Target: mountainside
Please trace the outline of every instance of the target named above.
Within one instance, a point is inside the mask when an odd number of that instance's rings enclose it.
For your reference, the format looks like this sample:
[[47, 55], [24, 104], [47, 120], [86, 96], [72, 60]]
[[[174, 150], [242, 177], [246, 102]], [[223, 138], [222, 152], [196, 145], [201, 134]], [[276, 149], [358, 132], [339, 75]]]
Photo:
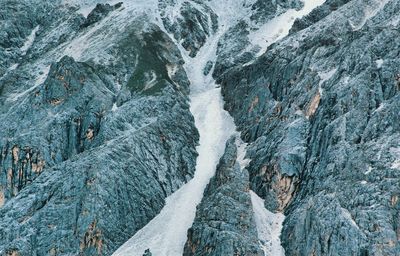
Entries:
[[400, 255], [400, 41], [400, 1], [394, 0], [113, 0], [0, 0], [0, 217], [0, 255], [152, 255], [156, 256], [201, 255]]

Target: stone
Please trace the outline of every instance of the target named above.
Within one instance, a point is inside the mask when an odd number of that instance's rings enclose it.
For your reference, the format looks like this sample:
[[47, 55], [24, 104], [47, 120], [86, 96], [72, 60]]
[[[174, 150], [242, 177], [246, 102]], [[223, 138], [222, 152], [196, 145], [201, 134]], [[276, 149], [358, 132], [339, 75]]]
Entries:
[[249, 191], [248, 173], [245, 169], [241, 170], [236, 160], [237, 156], [237, 150], [235, 144], [235, 137], [231, 137], [227, 142], [225, 152], [220, 161], [217, 167], [215, 176], [212, 178], [205, 191], [203, 200], [197, 208], [196, 217], [193, 225], [188, 232], [188, 239], [185, 246], [184, 255], [263, 255], [259, 245], [257, 235]]

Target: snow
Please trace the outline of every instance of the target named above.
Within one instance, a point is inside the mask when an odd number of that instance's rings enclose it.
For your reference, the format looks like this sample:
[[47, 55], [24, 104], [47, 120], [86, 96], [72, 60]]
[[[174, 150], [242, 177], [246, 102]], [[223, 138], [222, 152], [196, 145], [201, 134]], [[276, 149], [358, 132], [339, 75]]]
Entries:
[[248, 147], [247, 143], [245, 143], [239, 138], [241, 137], [237, 137], [236, 144], [238, 150], [237, 157], [237, 161], [239, 164], [241, 169], [243, 169], [247, 167], [250, 161], [250, 159], [246, 159], [247, 145]]
[[318, 72], [318, 76], [320, 77], [319, 88], [319, 92], [322, 97], [323, 91], [322, 86], [326, 81], [330, 80], [337, 71], [337, 68], [335, 68], [328, 71], [320, 72]]
[[14, 69], [18, 68], [19, 64], [14, 64], [7, 70], [9, 71], [16, 70]]
[[97, 4], [105, 4], [107, 3], [111, 5], [114, 5], [122, 1], [120, 0], [108, 0], [110, 1], [104, 0], [63, 0], [62, 3], [62, 4], [70, 6], [78, 6], [79, 8], [78, 12], [82, 14], [85, 17], [87, 17], [90, 12], [94, 9]]
[[33, 29], [31, 33], [27, 38], [23, 46], [20, 48], [22, 55], [26, 55], [27, 52], [32, 45], [36, 37], [36, 34], [40, 27], [39, 25]]
[[273, 213], [267, 210], [264, 206], [264, 200], [260, 198], [257, 194], [252, 191], [250, 191], [251, 198], [254, 214], [258, 235], [263, 250], [266, 256], [284, 256], [285, 254], [284, 249], [281, 245], [280, 238], [282, 227], [285, 216], [281, 213]]
[[[352, 21], [350, 21], [350, 25], [352, 26], [353, 31], [356, 31], [361, 29], [366, 23], [369, 20], [376, 16], [386, 5], [391, 0], [370, 0], [369, 3], [364, 3], [364, 2], [359, 6], [363, 6], [363, 15], [360, 21], [356, 22]], [[359, 24], [354, 24], [354, 23], [358, 23]]]
[[47, 78], [48, 74], [50, 70], [50, 65], [46, 65], [48, 66], [44, 66], [39, 73], [35, 80], [35, 86], [37, 86], [43, 83], [44, 83]]
[[371, 166], [368, 166], [368, 170], [363, 174], [367, 175], [371, 173], [373, 169]]
[[346, 209], [342, 207], [341, 206], [341, 210], [342, 214], [347, 221], [353, 226], [358, 229], [359, 229], [358, 225], [357, 224], [354, 220], [350, 212]]
[[232, 117], [223, 108], [224, 103], [221, 94], [221, 89], [217, 87], [214, 80], [211, 75], [205, 76], [202, 71], [206, 64], [210, 60], [215, 60], [217, 44], [219, 37], [223, 31], [209, 38], [205, 46], [200, 50], [195, 58], [189, 57], [187, 52], [179, 45], [181, 52], [185, 62], [185, 69], [191, 83], [191, 93], [190, 97], [191, 105], [190, 110], [195, 119], [195, 124], [199, 132], [200, 136], [199, 146], [197, 148], [198, 155], [194, 178], [166, 199], [166, 204], [160, 213], [150, 222], [114, 253], [115, 256], [142, 255], [145, 250], [149, 248], [153, 255], [161, 256], [182, 255], [185, 243], [187, 239], [187, 231], [192, 226], [196, 212], [196, 206], [201, 202], [204, 190], [212, 177], [215, 173], [216, 166], [220, 158], [224, 152], [226, 142], [232, 135], [236, 134], [235, 127]]
[[390, 148], [390, 153], [395, 157], [395, 161], [391, 164], [391, 168], [394, 169], [400, 170], [400, 148]]
[[375, 60], [377, 61], [375, 62], [378, 69], [380, 69], [382, 66], [384, 62], [385, 61], [381, 59], [377, 59], [379, 60]]
[[114, 103], [111, 110], [113, 111], [111, 112], [116, 112], [118, 109], [118, 107], [116, 103]]
[[27, 95], [34, 90], [41, 84], [44, 82], [47, 77], [48, 73], [50, 69], [50, 66], [46, 66], [48, 67], [45, 67], [41, 70], [36, 78], [34, 85], [27, 89], [21, 92], [17, 92], [11, 93], [7, 99], [7, 101], [16, 101], [23, 97]]
[[[58, 56], [60, 58], [66, 55], [70, 56], [79, 61], [85, 61], [92, 58], [97, 63], [106, 62], [113, 57], [109, 55], [108, 56], [107, 51], [118, 39], [119, 33], [115, 33], [115, 31], [122, 31], [128, 26], [132, 24], [139, 16], [144, 15], [148, 17], [148, 22], [160, 23], [156, 20], [160, 20], [157, 11], [158, 2], [155, 0], [138, 0], [134, 1], [123, 2], [122, 7], [110, 13], [102, 20], [80, 34], [80, 35], [70, 42], [62, 46], [60, 50], [64, 53]], [[85, 15], [87, 10], [91, 10], [95, 7], [97, 3], [105, 3], [108, 1], [95, 1], [89, 0], [87, 1], [76, 0], [72, 1], [64, 1], [71, 5], [76, 5], [80, 6]], [[110, 4], [114, 4], [121, 1], [113, 0], [115, 1], [107, 2]]]
[[270, 45], [287, 36], [294, 23], [296, 19], [303, 17], [307, 15], [314, 9], [319, 6], [323, 4], [326, 0], [304, 0], [304, 5], [301, 10], [289, 9], [284, 13], [274, 18], [262, 26], [257, 30], [250, 33], [249, 40], [253, 46], [260, 46], [259, 56], [260, 55], [265, 52]]

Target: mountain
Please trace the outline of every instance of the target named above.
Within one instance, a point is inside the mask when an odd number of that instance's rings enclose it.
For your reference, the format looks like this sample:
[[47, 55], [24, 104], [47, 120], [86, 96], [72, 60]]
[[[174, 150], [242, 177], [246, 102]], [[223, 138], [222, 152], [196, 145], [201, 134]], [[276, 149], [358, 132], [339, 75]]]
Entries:
[[400, 83], [399, 0], [134, 0], [119, 1], [91, 0], [0, 0], [0, 236], [0, 255], [153, 255], [157, 256], [200, 255], [357, 255], [400, 255]]

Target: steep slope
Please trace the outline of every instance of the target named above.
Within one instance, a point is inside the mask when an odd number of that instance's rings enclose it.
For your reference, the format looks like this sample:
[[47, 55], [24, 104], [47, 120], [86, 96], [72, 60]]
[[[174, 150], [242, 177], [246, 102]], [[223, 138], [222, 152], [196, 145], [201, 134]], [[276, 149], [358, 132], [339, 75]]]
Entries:
[[[87, 20], [73, 9], [66, 9], [54, 2], [54, 10], [63, 10], [79, 22], [71, 27], [64, 14], [50, 26], [40, 26], [27, 36], [27, 44], [22, 45], [29, 56], [19, 63], [19, 67], [8, 72], [1, 80], [2, 98], [0, 144], [2, 151], [0, 159], [1, 172], [0, 185], [0, 254], [35, 255], [81, 254], [88, 255], [109, 255], [138, 230], [150, 221], [163, 207], [165, 198], [184, 184], [192, 177], [197, 154], [195, 148], [199, 137], [188, 104], [189, 83], [182, 67], [183, 60], [178, 50], [169, 38], [152, 22], [153, 18], [142, 14], [146, 9], [145, 5], [138, 9], [136, 5], [114, 6], [112, 11], [102, 16], [100, 20], [88, 25]], [[63, 41], [52, 44], [53, 35], [64, 32], [69, 34]], [[36, 76], [35, 67], [46, 67], [48, 62], [51, 67]], [[105, 9], [97, 6], [92, 13]], [[116, 26], [120, 29], [120, 33], [115, 33]], [[29, 9], [31, 2], [25, 2]]]
[[[287, 255], [399, 255], [399, 220], [398, 195], [400, 191], [398, 171], [399, 124], [398, 49], [397, 41], [399, 1], [351, 1], [328, 14], [317, 10], [305, 19], [311, 21], [308, 26], [299, 27], [288, 37], [270, 46], [257, 61], [246, 66], [236, 66], [222, 75], [215, 73], [222, 86], [227, 109], [233, 115], [245, 141], [250, 143], [247, 156], [251, 159], [249, 167], [251, 187], [256, 193], [266, 199], [265, 204], [272, 211], [284, 211], [287, 216], [281, 238]], [[328, 1], [323, 9], [333, 1]], [[321, 15], [317, 19], [312, 15]]]
[[[399, 173], [400, 161], [399, 93], [400, 87], [398, 34], [400, 3], [395, 0], [135, 0], [130, 1], [84, 0], [0, 0], [0, 102], [0, 255], [256, 255], [400, 255]], [[238, 136], [237, 149], [231, 136]]]
[[248, 192], [249, 188], [249, 182], [247, 170], [241, 170], [237, 158], [237, 149], [235, 143], [236, 138], [232, 137], [227, 142], [225, 152], [217, 166], [215, 175], [207, 186], [204, 193], [204, 197], [198, 208], [194, 222], [188, 233], [188, 237], [183, 255], [264, 255], [258, 243], [254, 218], [252, 213], [251, 198]]

